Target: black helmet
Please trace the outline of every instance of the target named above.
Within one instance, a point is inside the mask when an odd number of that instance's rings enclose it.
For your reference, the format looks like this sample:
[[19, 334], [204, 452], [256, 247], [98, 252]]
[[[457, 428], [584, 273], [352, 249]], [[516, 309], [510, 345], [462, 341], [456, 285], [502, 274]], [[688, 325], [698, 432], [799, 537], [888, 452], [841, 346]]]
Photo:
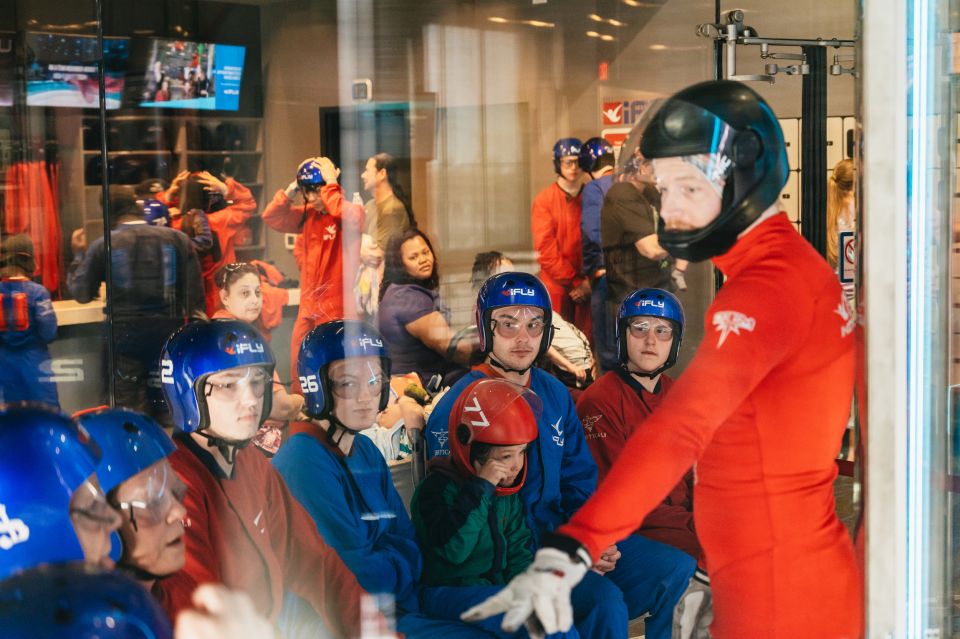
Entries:
[[774, 113], [758, 94], [743, 84], [731, 81], [708, 81], [688, 87], [666, 100], [650, 120], [640, 141], [640, 151], [646, 159], [707, 155], [712, 157], [707, 170], [723, 180], [722, 202], [720, 214], [702, 229], [666, 231], [661, 223], [658, 227], [659, 243], [675, 257], [698, 261], [728, 252], [740, 234], [777, 200], [787, 180], [789, 170], [782, 131]]

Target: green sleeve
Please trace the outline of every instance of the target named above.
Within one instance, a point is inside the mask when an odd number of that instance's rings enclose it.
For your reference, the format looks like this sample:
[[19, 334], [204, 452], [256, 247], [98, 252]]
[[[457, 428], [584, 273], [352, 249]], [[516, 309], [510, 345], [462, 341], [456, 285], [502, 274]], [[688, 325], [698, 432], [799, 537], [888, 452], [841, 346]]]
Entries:
[[487, 518], [494, 492], [493, 485], [479, 478], [460, 483], [439, 475], [430, 474], [418, 489], [416, 508], [414, 520], [418, 538], [425, 555], [433, 554], [453, 564], [462, 564], [469, 559], [481, 536], [487, 533]]
[[504, 533], [507, 547], [507, 563], [505, 571], [505, 578], [508, 582], [515, 576], [525, 570], [533, 562], [533, 555], [531, 550], [532, 542], [532, 537], [527, 525], [522, 502], [517, 495], [511, 495], [510, 502]]

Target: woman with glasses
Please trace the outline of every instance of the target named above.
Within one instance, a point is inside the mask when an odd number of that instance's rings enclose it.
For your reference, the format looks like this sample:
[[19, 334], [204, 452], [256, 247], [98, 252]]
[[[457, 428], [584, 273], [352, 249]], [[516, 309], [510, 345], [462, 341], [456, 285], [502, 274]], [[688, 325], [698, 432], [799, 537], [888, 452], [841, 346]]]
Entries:
[[432, 246], [426, 235], [418, 229], [411, 227], [387, 246], [384, 277], [381, 287], [378, 317], [378, 327], [389, 350], [395, 375], [416, 372], [425, 386], [436, 374], [441, 377], [444, 385], [450, 385], [466, 372], [465, 366], [476, 349], [476, 339], [457, 340], [449, 322], [449, 312], [440, 299], [438, 266]]
[[273, 621], [278, 619], [286, 590], [304, 599], [322, 619], [327, 632], [336, 637], [360, 637], [364, 620], [372, 617], [374, 623], [383, 623], [377, 610], [360, 612], [365, 593], [334, 550], [326, 544], [309, 515], [291, 495], [279, 474], [260, 453], [247, 447], [270, 411], [273, 393], [268, 393], [275, 365], [272, 352], [257, 331], [243, 321], [231, 320], [190, 323], [171, 336], [165, 347], [161, 363], [163, 389], [174, 419], [176, 449], [169, 457], [170, 464], [187, 486], [184, 504], [191, 524], [184, 534], [186, 561], [183, 570], [156, 583], [162, 602], [172, 617], [189, 605], [197, 585], [215, 581], [249, 594], [258, 612]]
[[[215, 280], [222, 308], [213, 314], [213, 319], [233, 319], [243, 321], [255, 327], [263, 308], [263, 297], [261, 275], [257, 267], [250, 263], [240, 262], [226, 265], [218, 271]], [[274, 371], [273, 378], [271, 411], [269, 417], [254, 439], [254, 443], [269, 456], [275, 455], [281, 444], [283, 423], [300, 417], [304, 403], [303, 396], [295, 393], [288, 393], [280, 381], [278, 374]]]

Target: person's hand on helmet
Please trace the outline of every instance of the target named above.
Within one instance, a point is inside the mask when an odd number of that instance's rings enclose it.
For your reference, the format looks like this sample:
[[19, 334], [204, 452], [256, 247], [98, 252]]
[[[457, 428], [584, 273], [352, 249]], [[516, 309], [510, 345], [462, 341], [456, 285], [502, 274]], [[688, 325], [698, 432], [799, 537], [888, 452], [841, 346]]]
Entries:
[[203, 171], [198, 176], [198, 181], [202, 183], [205, 189], [212, 192], [218, 192], [225, 197], [228, 195], [229, 187], [222, 181], [213, 175], [208, 171]]
[[340, 174], [340, 170], [336, 167], [330, 159], [325, 157], [321, 157], [316, 160], [318, 161], [321, 174], [326, 184], [336, 184]]

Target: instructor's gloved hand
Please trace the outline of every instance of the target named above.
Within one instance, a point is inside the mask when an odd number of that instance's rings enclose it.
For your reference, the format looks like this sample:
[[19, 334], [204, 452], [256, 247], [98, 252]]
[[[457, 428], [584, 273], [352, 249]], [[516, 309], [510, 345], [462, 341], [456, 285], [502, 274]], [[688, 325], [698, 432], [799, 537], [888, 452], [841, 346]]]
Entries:
[[582, 579], [589, 567], [585, 560], [586, 552], [577, 553], [577, 560], [566, 552], [556, 548], [544, 547], [536, 553], [534, 561], [525, 572], [517, 576], [498, 593], [463, 613], [461, 619], [468, 622], [481, 620], [505, 612], [501, 626], [504, 631], [512, 633], [525, 624], [531, 639], [541, 639], [548, 634], [569, 630], [573, 623], [573, 613], [570, 598], [572, 589]]
[[673, 618], [673, 626], [671, 639], [710, 639], [711, 635], [709, 629], [714, 617], [712, 605], [712, 595], [709, 577], [705, 572], [698, 568], [690, 581], [688, 586], [675, 607]]

